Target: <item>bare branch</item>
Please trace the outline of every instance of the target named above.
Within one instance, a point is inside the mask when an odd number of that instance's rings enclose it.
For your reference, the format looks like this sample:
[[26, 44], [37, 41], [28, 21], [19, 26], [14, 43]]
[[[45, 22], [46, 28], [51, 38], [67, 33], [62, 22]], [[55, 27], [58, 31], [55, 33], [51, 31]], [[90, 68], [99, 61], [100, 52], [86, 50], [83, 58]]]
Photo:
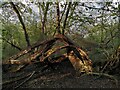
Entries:
[[4, 38], [2, 38], [2, 39], [12, 46], [19, 50], [20, 52], [22, 49], [11, 42], [10, 42]]

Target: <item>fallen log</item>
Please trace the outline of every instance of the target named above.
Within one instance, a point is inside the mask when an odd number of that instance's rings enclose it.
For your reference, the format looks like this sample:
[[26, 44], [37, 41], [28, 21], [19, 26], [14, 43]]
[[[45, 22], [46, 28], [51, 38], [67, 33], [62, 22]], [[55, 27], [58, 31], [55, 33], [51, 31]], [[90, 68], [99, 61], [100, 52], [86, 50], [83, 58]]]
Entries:
[[40, 42], [34, 44], [29, 47], [28, 47], [24, 50], [20, 51], [19, 53], [12, 56], [7, 59], [7, 60], [11, 60], [11, 59], [15, 60], [24, 55], [30, 52], [37, 47], [42, 46], [43, 46], [48, 43], [52, 44], [50, 43], [52, 42], [53, 43], [59, 38], [54, 38], [46, 41]]
[[[37, 59], [39, 59], [39, 62], [45, 62], [47, 64], [58, 62], [60, 62], [64, 60], [65, 58], [69, 58], [69, 59], [76, 71], [92, 72], [90, 71], [92, 71], [92, 67], [91, 63], [92, 63], [88, 56], [87, 55], [80, 47], [75, 44], [67, 37], [63, 35], [59, 34], [55, 37], [55, 38], [41, 42], [41, 43], [39, 42], [35, 44], [30, 47], [29, 47], [15, 55], [14, 55], [11, 57], [4, 63], [2, 64], [13, 64], [24, 65], [33, 63], [38, 62]], [[60, 56], [64, 56], [60, 58], [60, 57], [56, 60], [51, 60], [55, 58], [51, 58], [51, 56], [55, 54], [57, 52], [61, 50], [62, 50], [64, 49], [68, 50], [63, 54], [60, 54]], [[17, 59], [24, 55], [29, 53], [36, 48], [40, 47], [40, 49], [36, 51], [28, 57], [24, 59], [20, 60], [15, 60]], [[63, 43], [64, 45], [60, 47], [53, 47], [56, 43], [54, 42], [59, 41]]]

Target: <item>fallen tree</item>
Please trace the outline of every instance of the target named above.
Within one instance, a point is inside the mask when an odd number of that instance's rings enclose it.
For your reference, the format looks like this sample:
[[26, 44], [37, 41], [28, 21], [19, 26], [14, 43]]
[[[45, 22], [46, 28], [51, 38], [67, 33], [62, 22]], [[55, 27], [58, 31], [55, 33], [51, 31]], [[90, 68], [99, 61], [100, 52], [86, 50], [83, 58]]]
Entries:
[[[21, 51], [17, 54], [12, 56], [6, 60], [2, 63], [4, 65], [2, 66], [7, 65], [21, 65], [23, 66], [15, 71], [17, 71], [23, 68], [24, 66], [25, 68], [28, 64], [37, 63], [39, 62], [40, 63], [44, 62], [49, 68], [49, 65], [53, 64], [57, 62], [57, 63], [62, 61], [66, 59], [67, 58], [69, 59], [76, 71], [81, 73], [82, 72], [87, 72], [85, 73], [92, 72], [92, 64], [91, 60], [90, 60], [85, 52], [78, 46], [74, 43], [67, 37], [65, 35], [59, 34], [57, 35], [53, 38], [49, 40], [46, 40], [42, 42], [38, 42], [33, 45], [30, 46], [26, 48], [27, 49]], [[61, 52], [59, 51], [64, 50], [64, 53], [58, 53], [60, 54], [56, 57], [54, 57], [56, 53]], [[61, 46], [57, 46], [55, 45], [59, 42], [64, 44]], [[34, 49], [38, 48], [37, 49], [37, 50]], [[23, 57], [25, 58], [22, 58]], [[21, 58], [23, 59], [20, 59]]]
[[[67, 37], [64, 35], [59, 34], [52, 38], [52, 39], [41, 42], [39, 42], [26, 48], [25, 50], [21, 51], [17, 54], [12, 56], [6, 60], [6, 61], [2, 63], [4, 65], [18, 65], [18, 68], [15, 68], [17, 69], [13, 71], [19, 71], [31, 64], [38, 63], [40, 66], [42, 62], [43, 63], [44, 63], [43, 67], [41, 71], [42, 72], [50, 67], [53, 68], [53, 65], [60, 63], [65, 60], [69, 60], [74, 68], [78, 74], [87, 73], [82, 75], [95, 75], [99, 76], [99, 79], [101, 76], [105, 76], [109, 78], [114, 80], [116, 85], [117, 86], [118, 86], [118, 82], [117, 79], [110, 75], [102, 73], [94, 73], [92, 67], [92, 62], [84, 51], [78, 46], [74, 43]], [[40, 76], [40, 74], [41, 74], [45, 74], [43, 73], [39, 73], [35, 70], [32, 70], [33, 72], [24, 76], [19, 78], [15, 78], [14, 80], [4, 81], [2, 85], [12, 84], [10, 83], [15, 82], [23, 79], [26, 78], [26, 79], [15, 87], [15, 89], [18, 88], [25, 83], [31, 79], [34, 74], [36, 76], [34, 77]], [[63, 45], [57, 46], [58, 42], [63, 43]], [[19, 59], [22, 57], [27, 55], [28, 53], [28, 57], [23, 58], [25, 59]], [[59, 52], [63, 50], [65, 51], [63, 52]], [[37, 49], [37, 50], [34, 49], [38, 48]], [[120, 55], [118, 54], [117, 54], [118, 56]], [[56, 55], [57, 52], [57, 57]], [[106, 70], [106, 67], [105, 68]]]

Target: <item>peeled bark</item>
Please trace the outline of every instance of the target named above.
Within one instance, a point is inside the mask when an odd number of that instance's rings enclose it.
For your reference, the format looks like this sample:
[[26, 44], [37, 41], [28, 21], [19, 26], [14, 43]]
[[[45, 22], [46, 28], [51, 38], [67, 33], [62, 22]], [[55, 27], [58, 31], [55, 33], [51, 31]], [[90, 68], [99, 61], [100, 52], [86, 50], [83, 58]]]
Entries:
[[82, 63], [82, 59], [81, 61], [78, 57], [76, 57], [74, 52], [72, 51], [71, 51], [68, 56], [69, 59], [73, 66], [77, 72], [86, 72], [87, 73], [92, 72], [92, 65], [90, 64], [92, 64], [91, 60], [84, 60]]
[[[55, 63], [59, 63], [66, 59], [67, 58], [68, 58], [77, 72], [84, 72], [89, 73], [87, 72], [92, 72], [92, 63], [88, 56], [87, 55], [79, 46], [75, 45], [76, 44], [72, 42], [68, 37], [61, 34], [60, 34], [56, 36], [55, 37], [55, 38], [48, 40], [44, 41], [40, 43], [39, 42], [26, 49], [15, 55], [9, 58], [9, 60], [6, 60], [8, 61], [3, 64], [12, 64], [25, 65], [34, 63], [38, 62], [43, 62], [48, 66], [45, 68], [51, 67]], [[20, 60], [15, 60], [17, 59], [23, 55], [27, 54], [33, 51], [31, 50], [37, 48], [35, 47], [39, 47], [41, 48], [37, 51], [36, 51], [31, 55], [27, 58]], [[57, 58], [52, 57], [54, 54], [64, 49], [67, 50], [64, 54], [59, 53], [61, 57], [57, 57]], [[60, 40], [64, 45], [59, 47], [52, 47], [54, 46], [56, 41]], [[39, 58], [39, 61], [38, 60]]]

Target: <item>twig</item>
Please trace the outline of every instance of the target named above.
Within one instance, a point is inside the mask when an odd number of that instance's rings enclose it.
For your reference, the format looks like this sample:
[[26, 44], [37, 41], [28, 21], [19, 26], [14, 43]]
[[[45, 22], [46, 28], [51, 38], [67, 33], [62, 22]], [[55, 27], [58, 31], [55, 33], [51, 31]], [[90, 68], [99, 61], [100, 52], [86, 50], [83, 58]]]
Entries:
[[15, 89], [19, 88], [19, 87], [29, 80], [35, 73], [35, 71], [33, 71], [29, 77], [17, 86], [13, 89]]
[[104, 72], [105, 68], [106, 69], [110, 62], [107, 62], [101, 71], [102, 72]]

